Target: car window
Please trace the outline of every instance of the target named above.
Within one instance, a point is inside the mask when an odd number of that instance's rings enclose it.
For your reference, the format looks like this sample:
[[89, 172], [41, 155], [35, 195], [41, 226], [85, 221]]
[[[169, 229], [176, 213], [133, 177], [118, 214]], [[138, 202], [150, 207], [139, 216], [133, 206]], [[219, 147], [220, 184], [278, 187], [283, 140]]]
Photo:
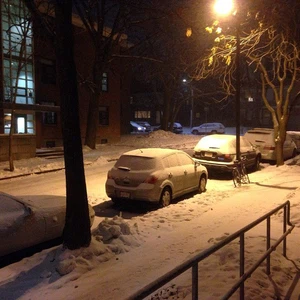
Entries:
[[165, 158], [169, 161], [168, 162], [169, 167], [174, 167], [179, 165], [179, 164], [176, 154], [172, 154], [168, 156]]
[[123, 168], [128, 168], [131, 170], [150, 170], [155, 169], [157, 165], [156, 160], [155, 158], [144, 157], [140, 156], [122, 155], [116, 163], [115, 166], [116, 168], [125, 167]]
[[9, 198], [4, 195], [0, 195], [0, 207], [1, 211], [0, 222], [0, 235], [2, 235], [13, 229], [15, 227], [20, 225], [22, 221], [29, 213], [29, 211], [24, 204], [13, 199]]
[[250, 147], [251, 149], [251, 143], [247, 140], [243, 138], [241, 138], [240, 141], [240, 146], [242, 151], [248, 151], [249, 149]]
[[221, 148], [228, 143], [228, 140], [224, 139], [211, 139], [208, 141], [205, 139], [201, 139], [199, 143], [200, 148], [201, 147], [205, 147], [219, 149]]
[[193, 160], [185, 154], [183, 153], [179, 153], [177, 154], [180, 164], [182, 165], [186, 165], [193, 164]]

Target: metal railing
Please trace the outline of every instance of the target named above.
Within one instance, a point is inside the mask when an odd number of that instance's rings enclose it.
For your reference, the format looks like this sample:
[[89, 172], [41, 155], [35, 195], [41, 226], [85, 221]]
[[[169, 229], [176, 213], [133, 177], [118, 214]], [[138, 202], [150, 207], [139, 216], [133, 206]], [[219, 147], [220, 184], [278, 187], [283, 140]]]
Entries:
[[[287, 201], [271, 211], [218, 243], [189, 259], [154, 281], [138, 291], [129, 297], [130, 300], [138, 300], [143, 299], [151, 294], [190, 268], [192, 271], [192, 300], [198, 300], [198, 263], [228, 244], [238, 238], [240, 239], [240, 275], [239, 279], [232, 287], [221, 299], [227, 299], [234, 294], [234, 293], [238, 288], [240, 291], [240, 299], [244, 300], [244, 283], [261, 264], [262, 262], [266, 260], [266, 273], [270, 275], [271, 254], [282, 241], [283, 243], [283, 256], [286, 256], [286, 236], [291, 233], [295, 225], [290, 222], [290, 201]], [[265, 220], [266, 220], [266, 251], [259, 259], [249, 270], [245, 272], [245, 233]], [[283, 209], [283, 233], [279, 239], [271, 246], [271, 216], [278, 212], [278, 211]], [[289, 229], [286, 228], [290, 225]]]

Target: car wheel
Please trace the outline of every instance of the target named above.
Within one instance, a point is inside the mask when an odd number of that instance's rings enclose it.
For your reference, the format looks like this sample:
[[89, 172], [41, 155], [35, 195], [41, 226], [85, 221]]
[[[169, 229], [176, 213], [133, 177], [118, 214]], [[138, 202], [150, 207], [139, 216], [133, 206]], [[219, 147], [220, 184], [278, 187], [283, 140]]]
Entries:
[[198, 190], [199, 193], [202, 193], [206, 191], [206, 186], [207, 180], [205, 175], [202, 175], [199, 181], [199, 185]]
[[119, 205], [121, 202], [122, 201], [118, 198], [111, 198], [112, 202], [116, 205]]
[[215, 130], [211, 131], [211, 134], [216, 134], [217, 132], [218, 131]]
[[171, 203], [172, 199], [172, 193], [170, 187], [165, 187], [162, 192], [159, 203], [160, 208], [161, 207], [165, 207], [169, 205]]
[[192, 134], [197, 135], [198, 133], [198, 131], [196, 130], [194, 130], [193, 129]]

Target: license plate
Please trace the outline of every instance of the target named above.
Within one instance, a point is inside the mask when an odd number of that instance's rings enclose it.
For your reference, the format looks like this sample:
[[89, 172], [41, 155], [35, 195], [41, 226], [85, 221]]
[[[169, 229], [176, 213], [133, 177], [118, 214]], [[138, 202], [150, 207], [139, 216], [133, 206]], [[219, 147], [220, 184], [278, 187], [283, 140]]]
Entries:
[[213, 153], [211, 152], [205, 152], [205, 156], [208, 157], [212, 157], [213, 155]]
[[121, 191], [120, 193], [120, 197], [125, 198], [130, 198], [130, 193], [128, 192]]

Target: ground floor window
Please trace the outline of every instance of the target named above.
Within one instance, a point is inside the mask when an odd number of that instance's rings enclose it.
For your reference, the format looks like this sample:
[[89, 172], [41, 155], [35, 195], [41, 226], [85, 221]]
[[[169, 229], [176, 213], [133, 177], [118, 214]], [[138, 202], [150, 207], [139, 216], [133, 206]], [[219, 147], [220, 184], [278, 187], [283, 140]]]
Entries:
[[[58, 113], [49, 111], [50, 112], [43, 112], [43, 124], [50, 125], [56, 125], [57, 123], [57, 114]], [[53, 102], [43, 102], [40, 104], [45, 105], [53, 106], [56, 104]]]
[[109, 107], [105, 106], [100, 106], [99, 109], [99, 125], [104, 126], [108, 126], [109, 124]]
[[[34, 134], [34, 115], [32, 114], [26, 114], [16, 113], [14, 116], [14, 133], [17, 134]], [[12, 122], [11, 119], [11, 113], [5, 113], [4, 116], [4, 133], [9, 135], [10, 131]]]
[[141, 119], [150, 119], [151, 117], [151, 111], [135, 111], [135, 118], [136, 120]]

